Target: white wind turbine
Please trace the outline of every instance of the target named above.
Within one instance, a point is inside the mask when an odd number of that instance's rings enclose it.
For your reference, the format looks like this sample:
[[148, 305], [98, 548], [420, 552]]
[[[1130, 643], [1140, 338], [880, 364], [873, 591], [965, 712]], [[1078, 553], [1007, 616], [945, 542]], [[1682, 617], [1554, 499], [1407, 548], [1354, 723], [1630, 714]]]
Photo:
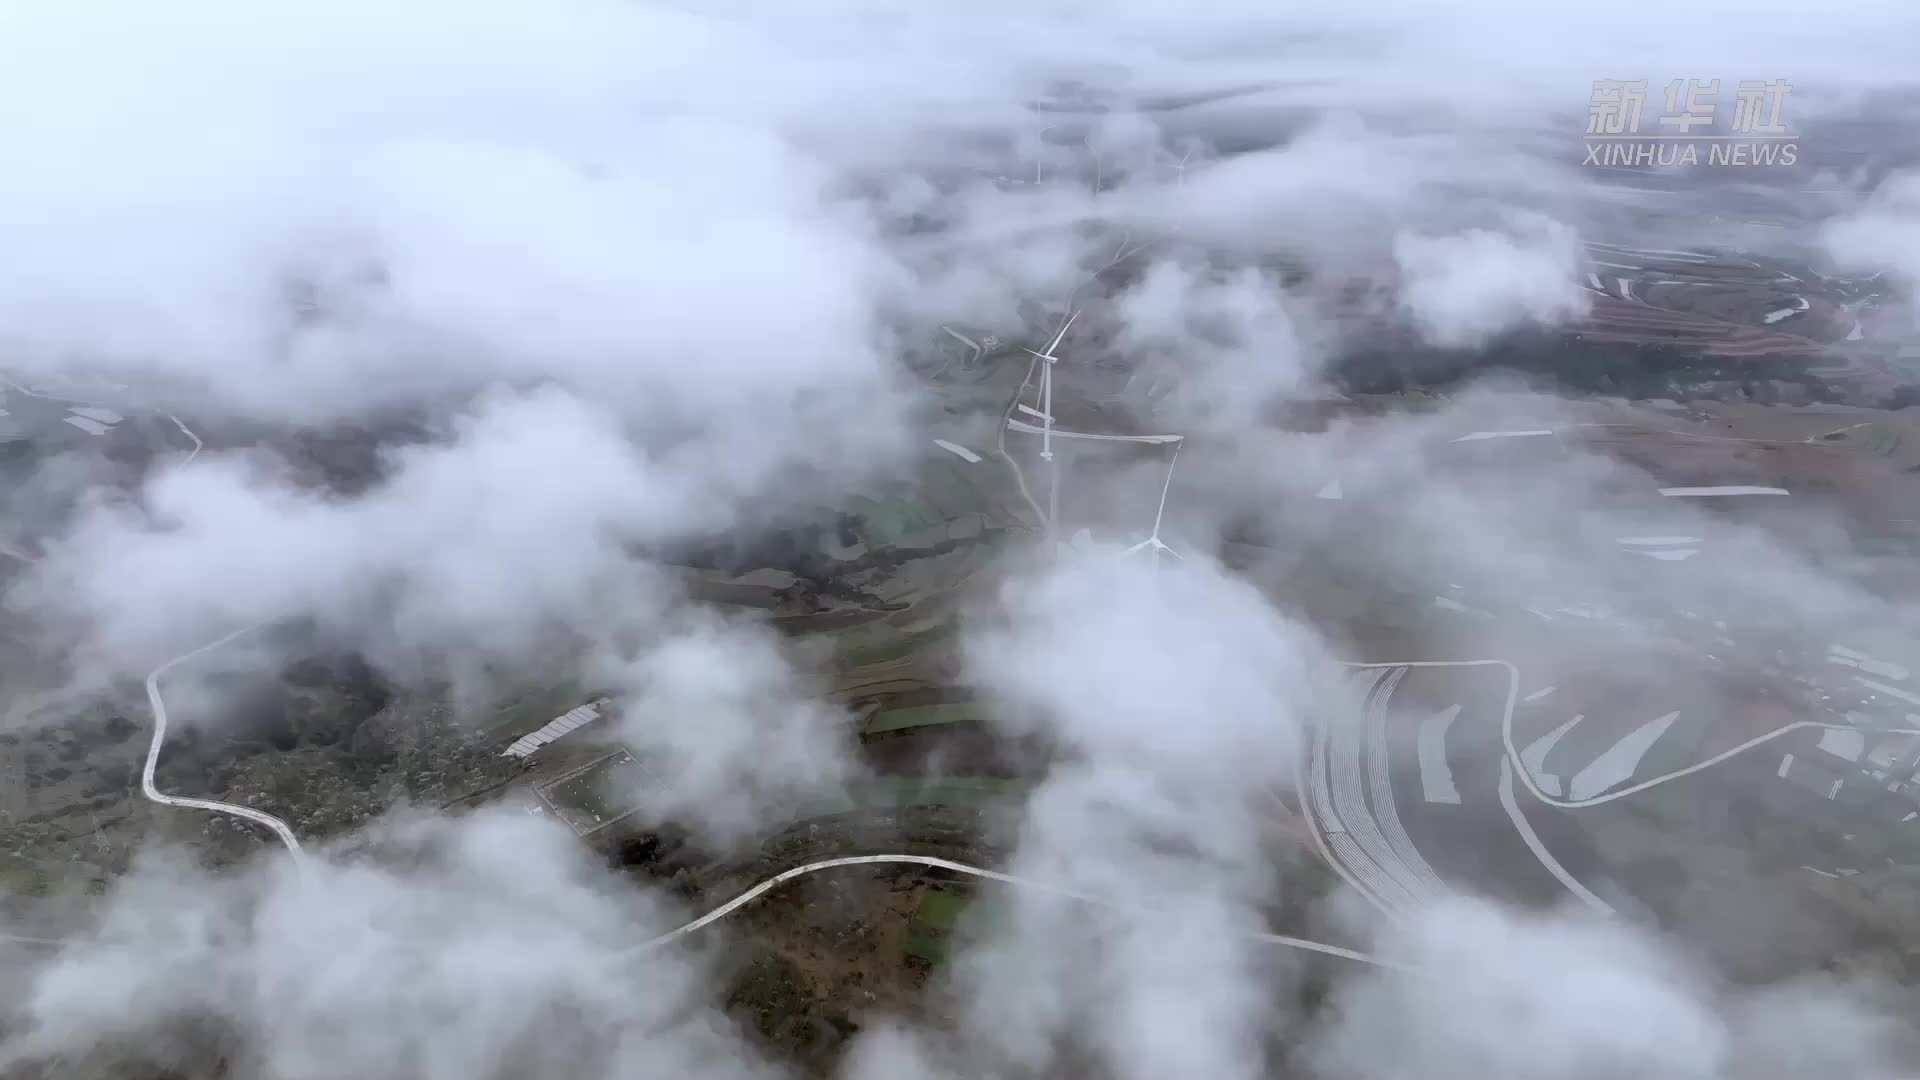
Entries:
[[[1183, 188], [1184, 184], [1184, 174], [1188, 161], [1192, 154], [1192, 150], [1188, 149], [1174, 162], [1173, 167], [1176, 173], [1176, 187]], [[1171, 157], [1170, 152], [1165, 152], [1167, 157]]]
[[1055, 351], [1077, 317], [1077, 310], [1071, 310], [1052, 341], [1043, 352], [1026, 351], [1045, 362], [1042, 372], [1041, 396], [1042, 442], [1041, 459], [1049, 464], [1049, 490], [1048, 527], [1050, 536], [1058, 515], [1059, 485], [1059, 470], [1051, 448], [1054, 423], [1053, 394], [1053, 370], [1058, 358]]
[[[1182, 153], [1172, 166], [1176, 174], [1175, 214], [1174, 223], [1176, 228], [1183, 223], [1186, 210], [1184, 199], [1184, 176], [1189, 159], [1194, 151], [1190, 148]], [[1168, 159], [1172, 156], [1169, 151], [1162, 151], [1162, 155]]]
[[1022, 406], [1021, 410], [1042, 419], [1043, 427], [1042, 460], [1053, 460], [1052, 444], [1053, 412], [1053, 365], [1060, 359], [1054, 352], [1077, 317], [1077, 311], [1070, 311], [1057, 333], [1044, 351], [1024, 350], [1047, 363], [1041, 373], [1042, 378], [1040, 391], [1041, 405], [1038, 411]]
[[1124, 554], [1132, 554], [1145, 550], [1152, 551], [1153, 566], [1157, 570], [1162, 552], [1184, 562], [1184, 557], [1159, 539], [1166, 503], [1180, 448], [1183, 444], [1183, 438], [1175, 441], [1151, 533], [1146, 539], [1126, 549]]
[[[1176, 444], [1174, 459], [1185, 436], [1176, 434], [1109, 434], [1059, 429], [1055, 426], [1053, 411], [1053, 366], [1060, 358], [1055, 351], [1078, 316], [1076, 311], [1070, 311], [1062, 326], [1044, 351], [1025, 350], [1037, 359], [1046, 361], [1040, 388], [1040, 410], [1016, 401], [1015, 410], [1033, 417], [1041, 422], [1038, 426], [1010, 416], [1005, 423], [1008, 430], [1041, 436], [1042, 442], [1041, 458], [1050, 464], [1049, 508], [1043, 512], [1050, 537], [1058, 520], [1059, 471], [1052, 448], [1054, 437], [1101, 442], [1123, 442], [1154, 445]], [[1164, 486], [1153, 534], [1142, 546], [1152, 546], [1157, 554], [1163, 550], [1180, 557], [1158, 539], [1159, 519], [1163, 512], [1168, 490]], [[1171, 483], [1172, 465], [1170, 461], [1167, 487]]]
[[1043, 183], [1043, 170], [1047, 147], [1046, 137], [1047, 133], [1055, 130], [1061, 125], [1048, 125], [1040, 129], [1036, 136], [1038, 147], [1036, 153], [1034, 185], [1038, 186]]

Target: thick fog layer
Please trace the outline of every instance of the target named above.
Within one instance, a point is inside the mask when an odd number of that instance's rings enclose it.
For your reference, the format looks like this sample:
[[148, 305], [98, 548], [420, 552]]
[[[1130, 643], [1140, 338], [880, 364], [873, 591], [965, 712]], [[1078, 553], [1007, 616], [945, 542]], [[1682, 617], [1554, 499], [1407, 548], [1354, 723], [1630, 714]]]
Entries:
[[[962, 680], [992, 705], [999, 734], [1053, 746], [1057, 758], [1025, 799], [1005, 872], [1103, 902], [999, 884], [931, 991], [952, 1008], [939, 1017], [872, 1017], [842, 1067], [847, 1078], [1074, 1075], [1591, 1078], [1892, 1076], [1914, 1048], [1899, 994], [1863, 980], [1733, 988], [1687, 945], [1637, 925], [1464, 898], [1397, 922], [1340, 892], [1312, 914], [1413, 972], [1301, 957], [1261, 938], [1271, 910], [1304, 887], [1270, 857], [1310, 713], [1337, 715], [1339, 660], [1370, 659], [1306, 602], [1255, 587], [1309, 564], [1425, 588], [1465, 578], [1486, 597], [1691, 606], [1816, 637], [1834, 627], [1905, 635], [1913, 616], [1834, 571], [1845, 533], [1814, 510], [1801, 549], [1737, 526], [1687, 585], [1629, 579], [1593, 557], [1623, 531], [1693, 532], [1707, 519], [1685, 506], [1652, 523], [1610, 501], [1633, 467], [1578, 453], [1478, 481], [1426, 463], [1442, 430], [1586, 423], [1560, 401], [1498, 385], [1460, 394], [1436, 413], [1345, 421], [1312, 435], [1266, 425], [1273, 406], [1327, 394], [1332, 358], [1363, 337], [1464, 352], [1582, 318], [1581, 241], [1597, 220], [1636, 230], [1578, 150], [1594, 79], [1791, 79], [1808, 118], [1838, 117], [1909, 79], [1920, 10], [1909, 3], [1471, 4], [995, 0], [952, 8], [879, 0], [805, 4], [499, 0], [258, 4], [70, 0], [0, 6], [0, 365], [19, 379], [91, 378], [216, 432], [354, 430], [380, 447], [364, 484], [316, 486], [286, 451], [235, 434], [73, 499], [73, 462], [41, 466], [13, 505], [53, 529], [9, 593], [9, 608], [75, 684], [112, 685], [234, 630], [299, 620], [412, 689], [534, 659], [616, 696], [624, 741], [672, 766], [646, 794], [646, 814], [717, 846], [749, 847], [769, 817], [862, 775], [848, 716], [773, 630], [694, 606], [660, 554], [830, 509], [858, 485], [904, 474], [940, 410], [900, 361], [950, 322], [1037, 347], [1070, 307], [1112, 348], [1179, 381], [1152, 419], [1193, 439], [1180, 488], [1192, 550], [1163, 564], [1093, 544], [1036, 559], [962, 620]], [[592, 864], [561, 827], [499, 810], [459, 818], [405, 810], [294, 865], [268, 854], [223, 874], [156, 847], [97, 904], [79, 945], [3, 954], [0, 1068], [271, 1077], [787, 1076], [721, 1008], [726, 920], [654, 950], [632, 948], [698, 914]], [[1920, 255], [1913, 175], [1837, 177], [1837, 210], [1784, 239], [1913, 287]], [[1283, 537], [1265, 564], [1237, 576], [1199, 550], [1235, 522]], [[1302, 510], [1337, 481], [1350, 501], [1390, 493], [1396, 515], [1363, 531]], [[1528, 655], [1524, 633], [1451, 639], [1450, 653]], [[1115, 501], [1160, 478], [1157, 465], [1115, 480]], [[1300, 1000], [1307, 983], [1332, 987], [1310, 1026]]]

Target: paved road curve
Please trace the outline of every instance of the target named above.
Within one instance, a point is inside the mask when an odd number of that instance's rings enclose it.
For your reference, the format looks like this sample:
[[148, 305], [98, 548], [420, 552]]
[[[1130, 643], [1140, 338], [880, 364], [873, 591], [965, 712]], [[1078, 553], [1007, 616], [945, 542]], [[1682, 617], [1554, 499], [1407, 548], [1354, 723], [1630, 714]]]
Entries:
[[167, 795], [157, 789], [154, 776], [158, 758], [167, 732], [166, 708], [158, 686], [161, 676], [173, 668], [217, 649], [256, 628], [247, 627], [160, 664], [146, 678], [145, 687], [154, 722], [154, 730], [141, 779], [143, 794], [147, 799], [163, 805], [229, 814], [260, 824], [272, 830], [298, 862], [304, 857], [299, 841], [286, 823], [273, 815], [234, 803]]
[[[936, 857], [907, 854], [880, 854], [833, 858], [806, 863], [783, 872], [756, 885], [699, 918], [638, 945], [631, 951], [642, 952], [663, 946], [724, 919], [779, 886], [800, 877], [827, 870], [856, 865], [911, 865], [936, 868], [972, 877], [1051, 892], [1059, 896], [1122, 910], [1139, 911], [1116, 903], [1036, 881]], [[1290, 936], [1266, 933], [1246, 933], [1247, 940], [1323, 954], [1364, 964], [1401, 971], [1414, 970], [1364, 952]], [[243, 807], [203, 800], [181, 800], [158, 796], [162, 802], [238, 814], [274, 827], [292, 851], [299, 852], [298, 843], [278, 820]], [[0, 941], [51, 947], [85, 944], [83, 939], [51, 939], [0, 934]]]
[[[786, 882], [820, 871], [855, 865], [913, 865], [936, 868], [972, 877], [1050, 892], [1062, 897], [1122, 910], [1150, 914], [1094, 896], [1079, 893], [1046, 883], [936, 857], [905, 854], [882, 854], [834, 858], [807, 863], [788, 870], [764, 881], [701, 917], [640, 945], [640, 951], [668, 943], [722, 919]], [[1245, 935], [1248, 939], [1337, 957], [1376, 966], [1406, 970], [1400, 966], [1363, 952], [1285, 935], [1260, 933]]]

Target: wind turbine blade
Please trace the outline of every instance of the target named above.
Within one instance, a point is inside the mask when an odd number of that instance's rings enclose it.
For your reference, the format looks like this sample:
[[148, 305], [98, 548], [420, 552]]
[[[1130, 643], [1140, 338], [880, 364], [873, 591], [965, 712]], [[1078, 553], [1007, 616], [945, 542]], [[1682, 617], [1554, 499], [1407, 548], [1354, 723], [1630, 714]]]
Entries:
[[1179, 561], [1184, 562], [1184, 557], [1173, 549], [1164, 545], [1160, 545], [1159, 550]]
[[1061, 342], [1073, 323], [1077, 318], [1078, 311], [1071, 311], [1045, 352], [1050, 356]]
[[1132, 554], [1147, 548], [1154, 544], [1154, 540], [1150, 538], [1123, 549], [1122, 554]]

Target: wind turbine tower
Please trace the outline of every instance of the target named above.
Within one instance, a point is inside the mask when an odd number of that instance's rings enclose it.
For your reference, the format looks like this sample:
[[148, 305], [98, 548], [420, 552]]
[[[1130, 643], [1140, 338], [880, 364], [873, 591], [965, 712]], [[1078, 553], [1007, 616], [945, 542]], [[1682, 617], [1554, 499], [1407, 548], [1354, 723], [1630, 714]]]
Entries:
[[1041, 459], [1049, 464], [1050, 489], [1049, 493], [1048, 526], [1050, 533], [1058, 516], [1059, 473], [1052, 449], [1052, 435], [1054, 423], [1053, 395], [1054, 365], [1060, 358], [1054, 353], [1077, 318], [1077, 311], [1070, 311], [1059, 329], [1044, 351], [1025, 350], [1045, 363], [1041, 373], [1041, 399], [1040, 418], [1043, 425]]

